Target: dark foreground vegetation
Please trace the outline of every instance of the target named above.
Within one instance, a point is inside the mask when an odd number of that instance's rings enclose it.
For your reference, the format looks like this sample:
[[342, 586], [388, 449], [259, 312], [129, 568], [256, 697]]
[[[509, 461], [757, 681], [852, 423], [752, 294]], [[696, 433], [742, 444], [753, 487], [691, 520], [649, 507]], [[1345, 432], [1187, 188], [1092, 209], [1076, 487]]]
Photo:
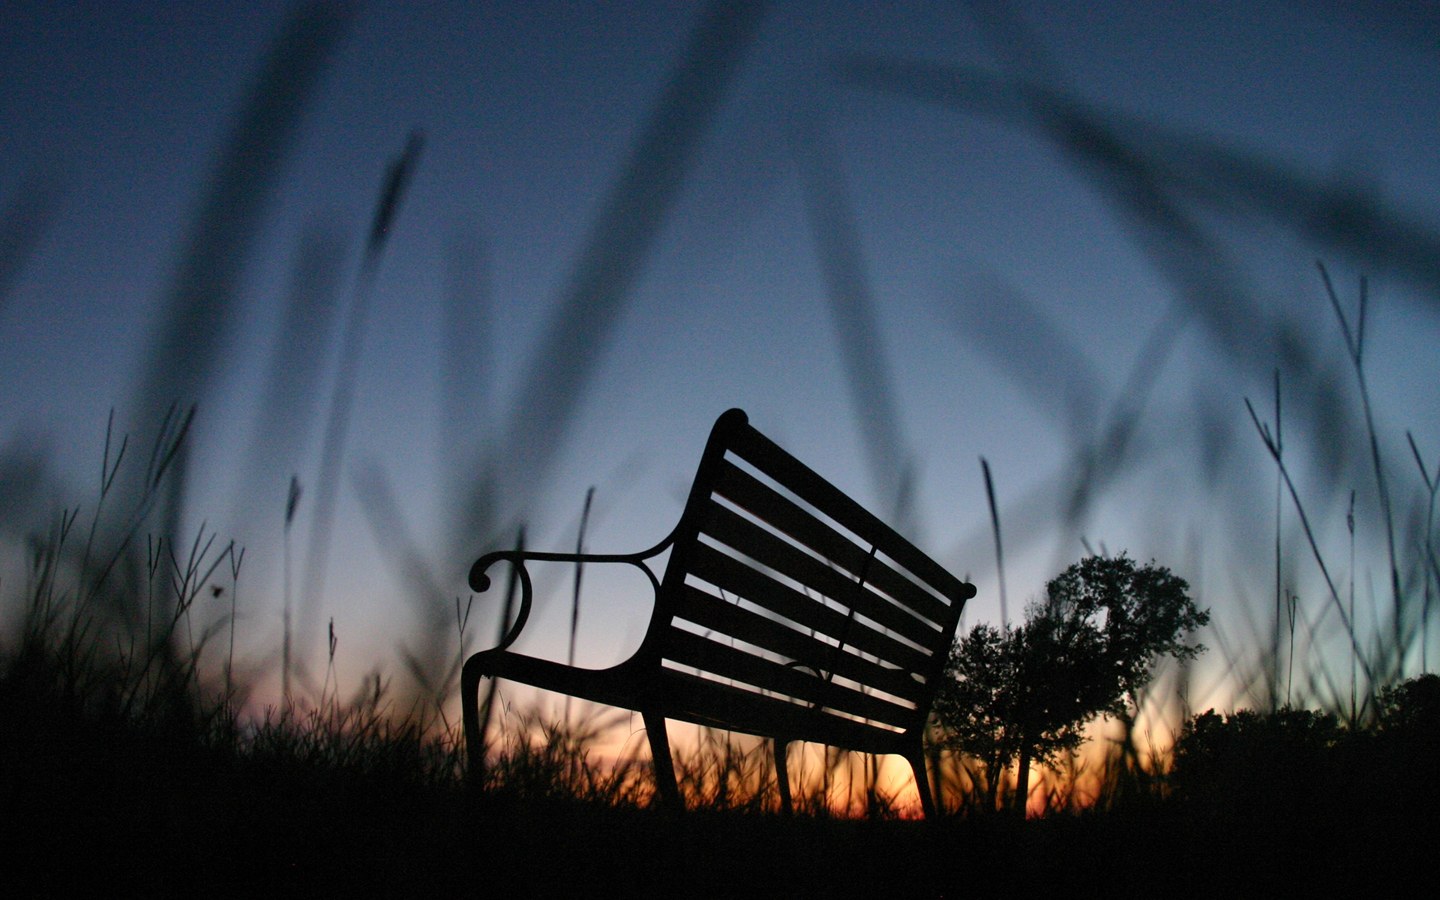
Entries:
[[1099, 805], [1025, 820], [961, 802], [960, 811], [935, 822], [815, 814], [780, 817], [762, 785], [739, 802], [715, 789], [738, 768], [705, 778], [698, 754], [686, 784], [691, 809], [682, 815], [649, 807], [649, 771], [642, 761], [592, 764], [583, 735], [553, 728], [541, 740], [511, 740], [479, 787], [463, 785], [455, 742], [384, 718], [377, 703], [272, 718], [244, 727], [222, 706], [200, 709], [184, 694], [152, 693], [126, 711], [120, 692], [75, 693], [78, 683], [54, 656], [7, 657], [0, 684], [0, 796], [5, 818], [2, 882], [48, 892], [93, 885], [170, 895], [213, 889], [360, 889], [381, 894], [412, 894], [442, 889], [504, 890], [514, 896], [618, 895], [973, 896], [996, 891], [1187, 895], [1220, 891], [1250, 895], [1300, 887], [1372, 887], [1428, 868], [1426, 828], [1440, 799], [1440, 676], [1424, 675], [1386, 693], [1373, 726], [1349, 730], [1328, 714], [1305, 710], [1201, 715], [1189, 721], [1164, 778], [1117, 766]]

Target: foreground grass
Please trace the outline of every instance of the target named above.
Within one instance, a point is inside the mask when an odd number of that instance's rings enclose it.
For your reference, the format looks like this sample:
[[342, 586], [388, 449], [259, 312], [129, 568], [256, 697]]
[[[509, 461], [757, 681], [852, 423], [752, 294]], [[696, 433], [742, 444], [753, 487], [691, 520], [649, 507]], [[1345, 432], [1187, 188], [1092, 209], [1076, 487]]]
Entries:
[[16, 657], [0, 672], [0, 797], [9, 825], [0, 841], [4, 883], [53, 891], [96, 884], [168, 894], [208, 889], [362, 889], [389, 894], [488, 888], [519, 896], [598, 894], [721, 896], [960, 896], [1001, 889], [1028, 893], [1059, 888], [1124, 895], [1230, 890], [1248, 895], [1304, 885], [1371, 887], [1422, 867], [1426, 846], [1422, 828], [1437, 808], [1434, 722], [1387, 743], [1379, 731], [1347, 744], [1317, 715], [1201, 717], [1192, 733], [1190, 779], [1164, 800], [1153, 793], [1099, 810], [1020, 821], [1008, 816], [965, 816], [934, 822], [779, 816], [758, 806], [702, 807], [680, 815], [648, 807], [644, 767], [624, 768], [606, 791], [577, 792], [577, 772], [593, 770], [581, 746], [552, 730], [540, 742], [512, 741], [484, 786], [464, 786], [453, 741], [382, 721], [374, 706], [270, 719], [243, 728], [216, 709], [207, 714], [181, 697], [138, 718], [109, 703], [66, 694], [52, 672]]

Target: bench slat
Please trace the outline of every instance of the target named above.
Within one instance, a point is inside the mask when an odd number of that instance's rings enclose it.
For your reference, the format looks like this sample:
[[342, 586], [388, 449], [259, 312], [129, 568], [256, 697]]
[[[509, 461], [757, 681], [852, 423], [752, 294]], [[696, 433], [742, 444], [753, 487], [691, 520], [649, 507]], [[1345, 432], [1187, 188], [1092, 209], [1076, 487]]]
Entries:
[[744, 459], [852, 532], [874, 542], [881, 552], [915, 574], [959, 606], [973, 595], [973, 588], [950, 573], [883, 522], [746, 422], [731, 429], [728, 438], [728, 447], [732, 453]]
[[928, 648], [937, 642], [940, 629], [915, 616], [907, 609], [877, 594], [800, 549], [727, 508], [711, 501], [701, 531], [758, 563], [809, 587], [877, 624]]
[[808, 671], [789, 666], [673, 627], [665, 639], [667, 660], [681, 666], [691, 667], [718, 677], [732, 679], [810, 704], [903, 728], [914, 724], [917, 714], [913, 706], [905, 706], [825, 680]]
[[863, 752], [894, 753], [914, 745], [914, 730], [894, 731], [872, 724], [836, 715], [828, 711], [757, 693], [670, 668], [662, 668], [656, 691], [667, 704], [667, 717], [711, 727], [777, 737], [786, 740], [803, 740], [829, 744]]
[[784, 657], [798, 665], [874, 687], [913, 704], [919, 702], [926, 692], [926, 686], [906, 671], [880, 665], [839, 647], [798, 631], [780, 622], [714, 596], [688, 584], [678, 597], [674, 610], [676, 617], [721, 634], [736, 637], [748, 643]]
[[760, 571], [707, 545], [697, 544], [692, 550], [691, 572], [697, 577], [779, 615], [805, 628], [809, 628], [909, 671], [927, 672], [932, 660], [926, 653], [857, 621], [838, 610], [822, 605], [813, 598], [777, 581]]
[[848, 571], [857, 580], [863, 577], [866, 583], [891, 596], [931, 622], [943, 626], [949, 617], [949, 605], [940, 601], [932, 593], [869, 552], [869, 548], [858, 545], [771, 487], [732, 463], [726, 462], [717, 476], [715, 492], [757, 518], [766, 522]]

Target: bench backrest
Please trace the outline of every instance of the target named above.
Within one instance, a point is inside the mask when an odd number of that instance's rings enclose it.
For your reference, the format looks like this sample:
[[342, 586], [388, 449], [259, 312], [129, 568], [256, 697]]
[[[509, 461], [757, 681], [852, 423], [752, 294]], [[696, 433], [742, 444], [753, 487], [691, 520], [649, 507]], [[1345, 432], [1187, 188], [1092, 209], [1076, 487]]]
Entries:
[[922, 727], [964, 604], [975, 592], [866, 510], [749, 425], [742, 410], [730, 410], [715, 424], [672, 545], [654, 621], [639, 654], [673, 672], [694, 676], [713, 710], [689, 710], [694, 718], [760, 734], [792, 729], [791, 739], [835, 740], [826, 720], [851, 733], [860, 727], [905, 733]]

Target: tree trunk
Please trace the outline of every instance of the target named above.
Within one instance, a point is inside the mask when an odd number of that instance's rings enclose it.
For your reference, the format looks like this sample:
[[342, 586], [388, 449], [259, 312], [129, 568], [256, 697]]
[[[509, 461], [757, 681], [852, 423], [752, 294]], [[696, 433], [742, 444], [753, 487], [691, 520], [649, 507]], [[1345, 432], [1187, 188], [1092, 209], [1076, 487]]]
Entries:
[[1015, 805], [1018, 818], [1025, 819], [1028, 799], [1028, 793], [1029, 771], [1031, 763], [1031, 750], [1027, 743], [1022, 742], [1018, 764]]
[[987, 760], [986, 773], [987, 778], [986, 793], [987, 804], [985, 810], [987, 814], [995, 813], [999, 785], [1003, 774], [1001, 754], [997, 752], [991, 759]]

